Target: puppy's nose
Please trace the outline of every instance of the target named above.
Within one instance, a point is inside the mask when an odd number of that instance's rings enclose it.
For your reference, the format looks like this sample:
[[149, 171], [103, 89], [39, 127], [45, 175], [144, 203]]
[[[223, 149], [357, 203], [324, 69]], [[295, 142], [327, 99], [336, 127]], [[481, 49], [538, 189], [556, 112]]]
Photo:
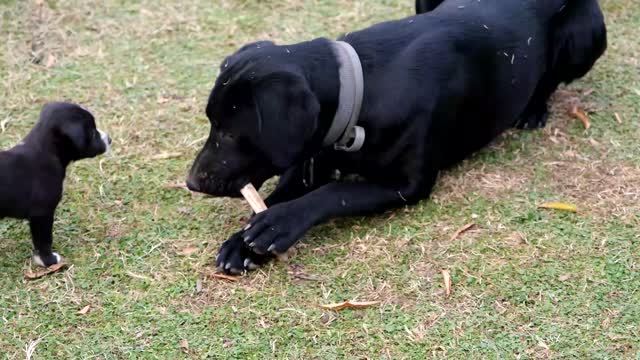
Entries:
[[189, 190], [197, 192], [201, 190], [200, 189], [197, 183], [198, 182], [192, 181], [194, 180], [190, 177], [188, 177], [186, 183], [187, 187]]

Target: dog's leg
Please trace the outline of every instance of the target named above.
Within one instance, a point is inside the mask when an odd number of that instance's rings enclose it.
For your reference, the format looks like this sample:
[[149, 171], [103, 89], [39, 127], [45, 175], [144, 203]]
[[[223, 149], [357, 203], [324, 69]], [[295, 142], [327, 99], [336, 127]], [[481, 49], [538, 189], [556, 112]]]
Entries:
[[324, 158], [319, 156], [314, 158], [312, 163], [308, 163], [294, 166], [284, 173], [280, 178], [278, 184], [274, 190], [265, 200], [266, 205], [270, 207], [277, 204], [295, 199], [304, 195], [331, 181], [332, 167], [328, 166], [328, 161]]
[[378, 213], [396, 207], [415, 203], [419, 200], [428, 196], [435, 181], [435, 173], [431, 182], [402, 187], [396, 189], [369, 183], [331, 183], [295, 200], [277, 205], [253, 217], [248, 228], [243, 235], [245, 241], [257, 254], [264, 254], [268, 253], [277, 254], [284, 253], [293, 245], [313, 226], [333, 218]]
[[378, 213], [396, 207], [412, 204], [429, 196], [439, 172], [435, 166], [431, 166], [426, 172], [427, 176], [403, 186], [395, 188], [365, 182], [357, 183], [346, 183], [332, 182], [294, 200], [278, 204], [254, 216], [243, 231], [235, 234], [222, 245], [216, 261], [218, 267], [230, 273], [236, 273], [245, 270], [251, 270], [273, 258], [275, 254], [284, 253], [293, 245], [313, 226], [333, 218]]
[[[295, 166], [291, 168], [282, 175], [275, 190], [265, 199], [265, 204], [269, 207], [301, 197], [314, 190], [328, 183], [331, 179], [332, 167], [326, 165], [330, 164], [320, 155], [314, 159], [313, 164], [304, 164]], [[252, 270], [266, 263], [275, 257], [271, 254], [258, 254], [251, 249], [244, 241], [244, 229], [234, 234], [227, 240], [223, 244], [216, 259], [216, 265], [219, 269], [228, 273], [237, 274], [247, 270]]]
[[61, 258], [58, 254], [52, 251], [52, 230], [54, 218], [53, 211], [50, 215], [38, 216], [34, 216], [29, 219], [34, 249], [33, 260], [36, 264], [43, 267], [47, 267], [60, 262]]
[[547, 104], [548, 100], [561, 83], [570, 84], [573, 80], [583, 77], [592, 67], [605, 50], [607, 46], [607, 33], [602, 13], [596, 0], [582, 0], [578, 1], [569, 1], [562, 11], [557, 13], [551, 25], [550, 48], [547, 71], [536, 89], [535, 93], [520, 119], [514, 125], [519, 128], [540, 128], [545, 126], [548, 116]]
[[517, 120], [514, 126], [519, 129], [536, 129], [545, 127], [549, 116], [549, 113], [547, 103], [551, 95], [557, 88], [559, 84], [556, 81], [555, 83], [546, 75], [547, 79], [542, 80], [538, 86], [532, 98], [521, 116]]

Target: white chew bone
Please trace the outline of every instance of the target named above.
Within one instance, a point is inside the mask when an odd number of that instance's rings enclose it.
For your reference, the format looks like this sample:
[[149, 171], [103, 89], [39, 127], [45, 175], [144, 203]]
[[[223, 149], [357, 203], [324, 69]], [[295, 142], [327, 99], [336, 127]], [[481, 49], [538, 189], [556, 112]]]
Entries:
[[243, 187], [240, 191], [243, 196], [256, 214], [266, 210], [267, 206], [266, 205], [253, 185], [250, 183]]

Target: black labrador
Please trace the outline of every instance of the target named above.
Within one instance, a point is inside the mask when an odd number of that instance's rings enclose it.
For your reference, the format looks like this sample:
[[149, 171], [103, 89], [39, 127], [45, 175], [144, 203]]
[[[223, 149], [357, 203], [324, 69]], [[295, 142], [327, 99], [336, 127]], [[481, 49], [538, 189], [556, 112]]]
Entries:
[[[440, 170], [462, 161], [511, 127], [536, 128], [544, 126], [548, 115], [546, 102], [559, 85], [584, 76], [606, 49], [606, 31], [603, 15], [596, 0], [530, 0], [514, 1], [492, 0], [418, 0], [417, 9], [426, 13], [404, 19], [378, 24], [340, 38], [346, 45], [323, 38], [291, 45], [257, 42], [245, 46], [224, 60], [205, 110], [212, 126], [209, 138], [194, 162], [186, 183], [191, 190], [217, 196], [238, 197], [240, 188], [251, 181], [257, 188], [274, 175], [282, 175], [276, 188], [266, 200], [269, 209], [252, 217], [245, 229], [231, 236], [221, 247], [215, 264], [230, 274], [253, 269], [293, 246], [312, 226], [337, 217], [371, 214], [417, 202], [429, 196]], [[348, 52], [354, 49], [359, 65]]]
[[30, 133], [17, 145], [11, 149], [0, 153], [0, 218], [7, 217], [29, 220], [34, 249], [33, 260], [39, 266], [47, 267], [60, 262], [61, 258], [58, 254], [52, 251], [52, 231], [55, 210], [62, 197], [63, 185], [67, 166], [73, 161], [97, 156], [106, 152], [109, 148], [111, 140], [107, 134], [97, 129], [94, 118], [90, 112], [78, 105], [67, 103], [48, 103], [42, 109], [39, 120]]

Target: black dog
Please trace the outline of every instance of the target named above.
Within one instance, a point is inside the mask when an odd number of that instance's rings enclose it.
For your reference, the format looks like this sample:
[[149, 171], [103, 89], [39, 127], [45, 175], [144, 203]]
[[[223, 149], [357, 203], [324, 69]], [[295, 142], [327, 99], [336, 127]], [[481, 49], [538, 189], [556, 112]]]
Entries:
[[[499, 134], [513, 126], [534, 128], [544, 126], [547, 116], [547, 101], [560, 83], [567, 83], [586, 74], [606, 49], [606, 31], [602, 13], [596, 0], [525, 0], [521, 1], [475, 0], [417, 1], [418, 11], [432, 10], [424, 14], [397, 21], [382, 23], [341, 38], [351, 46], [323, 39], [283, 46], [264, 41], [247, 45], [223, 61], [220, 74], [211, 93], [206, 111], [211, 123], [211, 134], [192, 167], [187, 183], [190, 189], [216, 196], [239, 197], [239, 189], [249, 181], [258, 187], [274, 175], [282, 175], [276, 190], [265, 200], [270, 209], [252, 217], [247, 227], [222, 244], [216, 264], [231, 274], [252, 269], [291, 247], [314, 225], [336, 217], [370, 214], [416, 202], [429, 196], [440, 170], [457, 163], [488, 144]], [[358, 175], [358, 181], [346, 181], [344, 175]], [[355, 59], [350, 49], [355, 49], [360, 63]], [[336, 180], [337, 170], [344, 177]]]
[[97, 156], [106, 152], [109, 148], [111, 140], [104, 132], [97, 130], [92, 114], [78, 105], [66, 103], [50, 103], [43, 106], [38, 123], [22, 142], [8, 151], [0, 152], [0, 218], [7, 217], [29, 220], [34, 248], [33, 260], [37, 264], [45, 267], [58, 263], [61, 259], [59, 255], [52, 251], [52, 228], [55, 210], [62, 196], [64, 180], [67, 166], [73, 161]]

